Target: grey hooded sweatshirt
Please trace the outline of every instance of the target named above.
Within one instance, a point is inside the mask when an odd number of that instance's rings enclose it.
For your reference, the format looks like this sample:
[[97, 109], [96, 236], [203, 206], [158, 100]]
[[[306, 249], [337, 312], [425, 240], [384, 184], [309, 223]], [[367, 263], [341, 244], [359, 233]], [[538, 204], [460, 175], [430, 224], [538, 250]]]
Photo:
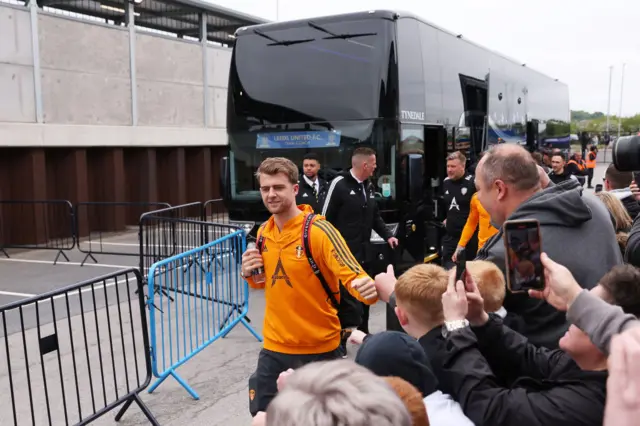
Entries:
[[[586, 289], [590, 289], [597, 285], [599, 279], [613, 267], [623, 262], [608, 211], [603, 203], [593, 195], [582, 192], [582, 188], [578, 182], [570, 180], [538, 192], [527, 200], [514, 211], [508, 220], [527, 219], [536, 219], [540, 222], [542, 250], [548, 254], [551, 259], [567, 267], [579, 283]], [[564, 334], [568, 327], [565, 314], [558, 311], [544, 301], [529, 298], [526, 293], [511, 294], [507, 291], [504, 306], [508, 313], [504, 323], [525, 336], [534, 344], [551, 348], [557, 348], [559, 339]], [[487, 241], [476, 257], [477, 260], [487, 260], [493, 262], [505, 273], [505, 249], [503, 241], [502, 228], [498, 233]]]

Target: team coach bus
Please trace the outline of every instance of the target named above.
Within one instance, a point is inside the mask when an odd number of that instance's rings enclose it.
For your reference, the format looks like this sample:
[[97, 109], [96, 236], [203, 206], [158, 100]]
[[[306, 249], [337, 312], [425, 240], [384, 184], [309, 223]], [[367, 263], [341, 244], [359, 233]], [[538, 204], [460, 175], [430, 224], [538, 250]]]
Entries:
[[[519, 143], [533, 149], [542, 144], [566, 148], [569, 143], [570, 110], [566, 85], [523, 64], [468, 41], [464, 36], [451, 33], [413, 15], [391, 11], [363, 12], [250, 26], [237, 30], [230, 68], [227, 108], [228, 156], [223, 159], [221, 173], [223, 195], [230, 219], [253, 234], [268, 214], [262, 203], [254, 172], [263, 159], [270, 156], [286, 156], [301, 166], [304, 155], [313, 151], [320, 158], [323, 174], [329, 179], [350, 166], [350, 155], [357, 146], [370, 146], [377, 151], [377, 173], [372, 180], [383, 217], [401, 242], [393, 261], [400, 267], [423, 261], [439, 247], [437, 223], [445, 213], [439, 202], [441, 185], [446, 173], [446, 153], [452, 150], [464, 150], [472, 161], [479, 152], [494, 143]], [[375, 233], [371, 237], [380, 249], [372, 254], [384, 263], [388, 258], [387, 247]]]

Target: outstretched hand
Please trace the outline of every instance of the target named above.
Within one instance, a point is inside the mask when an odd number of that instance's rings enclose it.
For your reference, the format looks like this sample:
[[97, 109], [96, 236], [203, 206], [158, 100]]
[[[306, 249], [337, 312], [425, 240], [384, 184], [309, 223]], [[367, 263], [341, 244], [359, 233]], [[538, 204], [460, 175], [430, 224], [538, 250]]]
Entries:
[[393, 265], [389, 264], [386, 272], [380, 273], [375, 276], [375, 286], [379, 299], [387, 303], [389, 302], [390, 295], [392, 294], [395, 289], [395, 285], [397, 280], [395, 276]]
[[566, 267], [551, 260], [546, 253], [542, 253], [541, 258], [542, 265], [544, 266], [545, 286], [544, 290], [529, 290], [529, 296], [533, 298], [544, 300], [558, 310], [563, 312], [567, 310], [582, 290], [580, 286], [575, 280], [572, 274]]

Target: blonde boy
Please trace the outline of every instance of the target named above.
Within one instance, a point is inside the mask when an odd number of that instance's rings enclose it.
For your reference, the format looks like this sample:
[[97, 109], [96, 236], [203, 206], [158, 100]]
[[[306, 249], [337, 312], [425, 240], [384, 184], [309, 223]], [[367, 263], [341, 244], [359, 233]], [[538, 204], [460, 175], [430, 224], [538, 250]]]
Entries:
[[[455, 274], [455, 269], [447, 271], [439, 265], [422, 264], [412, 267], [398, 278], [395, 287], [396, 306], [395, 311], [401, 325], [408, 334], [417, 339], [424, 337], [430, 332], [440, 327], [444, 322], [442, 306], [442, 296], [446, 291], [449, 278], [449, 274]], [[473, 278], [485, 303], [485, 311], [490, 312], [500, 311], [505, 295], [505, 280], [503, 274], [495, 264], [485, 261], [471, 261], [466, 263], [467, 270]]]

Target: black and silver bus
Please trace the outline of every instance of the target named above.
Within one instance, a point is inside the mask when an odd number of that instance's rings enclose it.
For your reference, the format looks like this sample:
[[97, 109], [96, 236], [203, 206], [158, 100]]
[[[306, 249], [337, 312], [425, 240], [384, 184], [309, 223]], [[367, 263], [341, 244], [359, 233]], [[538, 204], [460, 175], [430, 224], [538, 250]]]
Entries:
[[[439, 244], [436, 229], [443, 212], [439, 202], [441, 184], [446, 174], [446, 153], [452, 150], [464, 150], [471, 159], [488, 146], [495, 143], [520, 143], [533, 149], [541, 144], [567, 148], [570, 140], [570, 115], [568, 89], [566, 85], [527, 66], [471, 42], [412, 15], [391, 11], [371, 11], [243, 27], [238, 30], [232, 56], [228, 88], [227, 123], [229, 150], [222, 164], [222, 188], [230, 219], [253, 233], [268, 214], [262, 204], [254, 173], [260, 162], [268, 156], [286, 156], [301, 166], [304, 154], [313, 150], [321, 160], [323, 173], [329, 180], [337, 173], [350, 167], [351, 152], [358, 146], [370, 146], [377, 151], [377, 175], [372, 179], [383, 216], [402, 244], [395, 264], [421, 262], [435, 251]], [[376, 256], [382, 261], [388, 256], [383, 242]], [[379, 237], [374, 234], [372, 240], [379, 243]]]

